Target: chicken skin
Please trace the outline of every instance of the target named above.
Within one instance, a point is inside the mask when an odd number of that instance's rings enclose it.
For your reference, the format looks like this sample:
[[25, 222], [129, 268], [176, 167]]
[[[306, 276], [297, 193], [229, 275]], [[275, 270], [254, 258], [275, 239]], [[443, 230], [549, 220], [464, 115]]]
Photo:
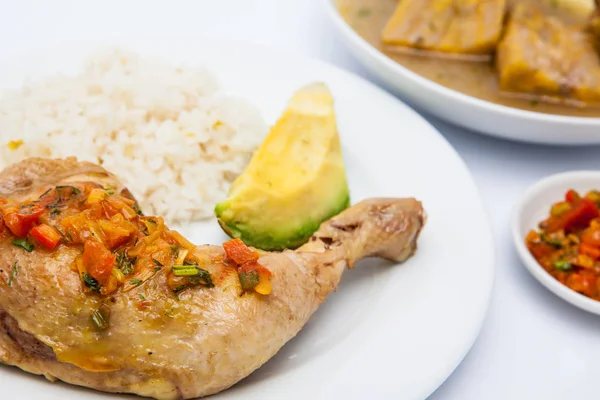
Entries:
[[[0, 204], [4, 220], [0, 226], [0, 362], [46, 377], [107, 392], [130, 393], [161, 399], [185, 399], [201, 397], [224, 390], [247, 376], [266, 362], [297, 334], [322, 302], [336, 288], [344, 270], [353, 267], [361, 258], [375, 256], [402, 263], [415, 252], [425, 217], [421, 203], [414, 199], [370, 199], [353, 206], [322, 225], [306, 244], [295, 251], [272, 253], [250, 251], [259, 258], [255, 264], [263, 286], [263, 271], [268, 277], [268, 294], [242, 287], [241, 278], [243, 271], [229, 252], [220, 246], [194, 246], [177, 233], [168, 229], [159, 218], [130, 213], [136, 209], [136, 201], [116, 177], [99, 166], [74, 159], [55, 160], [26, 159], [0, 173]], [[52, 233], [40, 234], [38, 226], [49, 226], [61, 236], [57, 243]], [[102, 260], [114, 263], [107, 267]]]

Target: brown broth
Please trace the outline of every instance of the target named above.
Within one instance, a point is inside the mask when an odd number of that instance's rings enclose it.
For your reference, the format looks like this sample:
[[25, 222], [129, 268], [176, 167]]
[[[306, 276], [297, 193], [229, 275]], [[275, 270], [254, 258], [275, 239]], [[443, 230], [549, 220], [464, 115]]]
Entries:
[[[362, 38], [389, 57], [408, 69], [428, 79], [446, 87], [473, 97], [488, 101], [497, 104], [520, 109], [550, 114], [583, 117], [600, 117], [600, 108], [571, 106], [515, 97], [501, 93], [499, 90], [496, 70], [492, 62], [474, 62], [443, 58], [438, 58], [388, 51], [383, 49], [381, 41], [381, 32], [397, 6], [399, 0], [338, 0], [338, 8], [340, 13], [345, 20]], [[581, 19], [570, 15], [569, 22], [579, 23]], [[563, 19], [566, 14], [562, 13]]]

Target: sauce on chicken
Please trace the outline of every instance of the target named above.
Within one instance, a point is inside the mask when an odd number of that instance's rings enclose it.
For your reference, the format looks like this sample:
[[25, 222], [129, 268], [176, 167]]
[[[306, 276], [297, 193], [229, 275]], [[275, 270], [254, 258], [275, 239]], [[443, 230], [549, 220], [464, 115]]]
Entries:
[[[84, 291], [108, 296], [120, 288], [125, 291], [141, 285], [159, 271], [166, 268], [168, 272], [167, 284], [175, 294], [193, 286], [213, 287], [216, 281], [208, 270], [202, 267], [208, 260], [201, 259], [193, 254], [194, 245], [177, 232], [166, 227], [162, 218], [143, 215], [137, 204], [126, 191], [118, 192], [89, 181], [70, 185], [49, 187], [38, 199], [28, 202], [20, 202], [0, 197], [0, 229], [2, 240], [6, 240], [28, 252], [37, 251], [52, 252], [62, 245], [77, 248], [82, 252], [74, 261], [72, 270], [80, 275]], [[232, 240], [224, 244], [227, 258], [221, 261], [238, 270], [243, 288], [265, 294], [269, 293], [269, 271], [258, 263], [258, 254], [239, 240]], [[95, 322], [100, 328], [104, 323], [101, 316], [96, 316]]]

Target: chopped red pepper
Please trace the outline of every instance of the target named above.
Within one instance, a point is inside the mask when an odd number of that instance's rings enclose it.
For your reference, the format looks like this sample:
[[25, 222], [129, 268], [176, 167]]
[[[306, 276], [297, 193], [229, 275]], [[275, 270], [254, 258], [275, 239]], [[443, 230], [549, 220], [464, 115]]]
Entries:
[[53, 250], [57, 245], [60, 241], [61, 238], [59, 234], [55, 229], [50, 226], [45, 224], [41, 224], [33, 228], [30, 233], [33, 238], [49, 250]]
[[223, 244], [223, 247], [227, 256], [234, 262], [239, 265], [250, 263], [254, 263], [258, 261], [259, 257], [258, 253], [251, 250], [241, 239], [237, 238], [228, 241]]
[[101, 284], [105, 283], [111, 275], [113, 267], [115, 266], [116, 256], [112, 253], [102, 244], [96, 241], [91, 240], [87, 240], [84, 245], [84, 249], [82, 261], [83, 261], [83, 266], [86, 271]]
[[[258, 263], [259, 255], [258, 253], [250, 249], [241, 239], [237, 238], [224, 243], [223, 247], [228, 258], [230, 259], [238, 265], [238, 274], [247, 274], [254, 271], [258, 272], [258, 280], [252, 288], [257, 292], [261, 294], [266, 295], [270, 293], [272, 288], [269, 278], [273, 275], [269, 270]], [[242, 286], [244, 286], [243, 282], [241, 280]]]
[[43, 214], [44, 210], [35, 206], [22, 208], [20, 211], [14, 208], [7, 209], [4, 214], [4, 221], [6, 225], [13, 234], [18, 237], [26, 237], [33, 226], [38, 220], [41, 214]]
[[549, 219], [547, 228], [546, 229], [547, 232], [555, 232], [561, 230], [568, 232], [572, 231], [576, 229], [585, 228], [589, 223], [593, 219], [600, 215], [597, 205], [593, 201], [583, 198], [574, 204], [572, 208], [559, 217]]

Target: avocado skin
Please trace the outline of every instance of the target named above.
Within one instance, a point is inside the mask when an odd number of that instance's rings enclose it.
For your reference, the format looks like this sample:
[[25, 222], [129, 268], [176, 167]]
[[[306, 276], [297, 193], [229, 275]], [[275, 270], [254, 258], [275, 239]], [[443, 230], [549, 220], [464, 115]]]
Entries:
[[247, 245], [266, 251], [281, 251], [287, 249], [295, 249], [307, 242], [314, 232], [320, 227], [321, 223], [337, 215], [350, 206], [350, 196], [348, 191], [345, 191], [335, 206], [320, 219], [316, 219], [308, 216], [300, 229], [292, 230], [281, 230], [281, 226], [276, 230], [270, 229], [268, 220], [239, 223], [233, 220], [229, 221], [223, 221], [222, 216], [223, 212], [228, 209], [227, 202], [220, 203], [215, 207], [215, 211], [219, 224], [226, 234], [233, 238], [239, 238]]

